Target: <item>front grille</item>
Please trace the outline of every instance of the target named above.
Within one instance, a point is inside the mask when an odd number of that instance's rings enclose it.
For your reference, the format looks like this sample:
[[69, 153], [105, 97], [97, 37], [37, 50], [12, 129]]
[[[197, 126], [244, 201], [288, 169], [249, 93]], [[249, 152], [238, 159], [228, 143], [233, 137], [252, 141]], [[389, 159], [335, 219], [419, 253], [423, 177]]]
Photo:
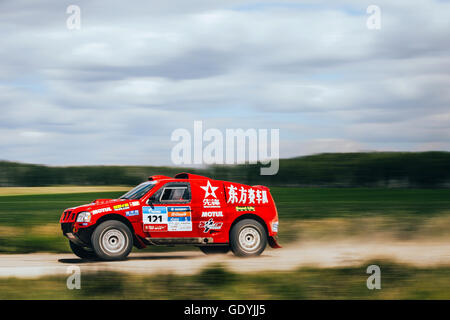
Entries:
[[74, 232], [73, 231], [73, 224], [71, 223], [63, 223], [62, 222], [61, 227], [63, 234], [70, 233]]
[[60, 219], [60, 223], [68, 223], [75, 222], [76, 217], [76, 213], [71, 210], [65, 210]]

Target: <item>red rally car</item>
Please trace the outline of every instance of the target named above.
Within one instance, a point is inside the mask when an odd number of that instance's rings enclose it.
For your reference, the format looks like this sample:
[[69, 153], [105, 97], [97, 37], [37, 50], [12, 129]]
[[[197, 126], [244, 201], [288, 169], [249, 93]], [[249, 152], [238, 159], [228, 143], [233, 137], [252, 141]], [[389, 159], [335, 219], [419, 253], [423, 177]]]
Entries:
[[186, 173], [179, 173], [174, 178], [158, 175], [149, 177], [148, 181], [140, 184], [118, 199], [98, 199], [91, 203], [65, 210], [60, 219], [63, 234], [69, 239], [70, 247], [76, 256], [86, 259], [120, 260], [126, 258], [134, 246], [144, 248], [148, 245], [164, 245], [191, 244], [197, 246], [206, 254], [227, 253], [230, 249], [236, 256], [253, 256], [260, 255], [268, 244], [274, 248], [279, 248], [276, 238], [278, 230], [278, 216], [276, 206], [268, 188], [263, 186], [251, 186], [212, 179], [202, 176]]

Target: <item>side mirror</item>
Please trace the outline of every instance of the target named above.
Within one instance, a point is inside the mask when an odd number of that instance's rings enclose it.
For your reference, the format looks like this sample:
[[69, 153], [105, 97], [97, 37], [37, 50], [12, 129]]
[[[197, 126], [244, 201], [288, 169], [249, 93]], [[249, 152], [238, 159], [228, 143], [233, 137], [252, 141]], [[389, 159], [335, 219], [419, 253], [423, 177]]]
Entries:
[[150, 197], [147, 201], [147, 205], [151, 206], [153, 210], [154, 206], [153, 203], [155, 199], [152, 197]]

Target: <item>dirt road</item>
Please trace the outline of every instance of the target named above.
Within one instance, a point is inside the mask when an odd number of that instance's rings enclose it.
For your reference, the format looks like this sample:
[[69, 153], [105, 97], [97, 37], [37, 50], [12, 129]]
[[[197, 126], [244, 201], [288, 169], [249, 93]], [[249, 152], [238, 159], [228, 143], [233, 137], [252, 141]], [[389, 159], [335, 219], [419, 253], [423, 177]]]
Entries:
[[427, 266], [450, 265], [450, 242], [443, 241], [367, 242], [352, 240], [353, 241], [296, 243], [278, 250], [268, 249], [260, 257], [243, 259], [235, 257], [231, 254], [215, 256], [207, 256], [199, 251], [185, 251], [161, 253], [152, 252], [132, 253], [126, 261], [110, 262], [87, 261], [79, 259], [71, 254], [48, 254], [44, 253], [0, 255], [0, 277], [13, 277], [30, 278], [48, 275], [66, 274], [68, 267], [74, 265], [79, 266], [82, 272], [99, 271], [111, 271], [130, 272], [140, 274], [174, 273], [179, 274], [193, 274], [210, 265], [220, 264], [235, 272], [282, 271], [292, 270], [302, 266], [325, 268], [360, 265], [370, 260], [377, 259], [383, 259], [418, 266]]

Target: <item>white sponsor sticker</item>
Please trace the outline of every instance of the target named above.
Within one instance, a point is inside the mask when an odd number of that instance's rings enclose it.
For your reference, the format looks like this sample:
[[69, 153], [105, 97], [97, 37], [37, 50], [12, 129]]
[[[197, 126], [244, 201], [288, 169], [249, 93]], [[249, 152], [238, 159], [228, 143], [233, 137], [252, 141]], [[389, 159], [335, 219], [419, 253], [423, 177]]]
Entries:
[[93, 215], [100, 213], [110, 212], [113, 210], [109, 207], [105, 207], [107, 208], [102, 208], [94, 210], [91, 211]]
[[205, 192], [204, 198], [203, 201], [203, 207], [206, 208], [220, 208], [221, 206], [220, 201], [217, 197], [215, 193], [216, 191], [219, 187], [215, 187], [211, 185], [210, 181], [208, 180], [206, 185], [204, 186], [200, 186]]
[[203, 211], [202, 213], [202, 217], [223, 217], [223, 212], [221, 211]]

